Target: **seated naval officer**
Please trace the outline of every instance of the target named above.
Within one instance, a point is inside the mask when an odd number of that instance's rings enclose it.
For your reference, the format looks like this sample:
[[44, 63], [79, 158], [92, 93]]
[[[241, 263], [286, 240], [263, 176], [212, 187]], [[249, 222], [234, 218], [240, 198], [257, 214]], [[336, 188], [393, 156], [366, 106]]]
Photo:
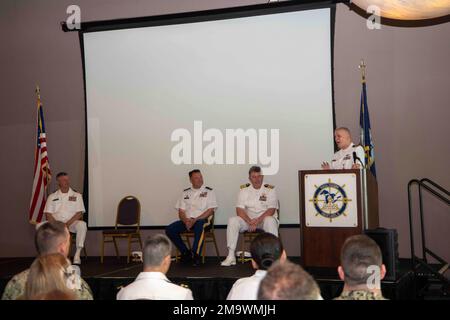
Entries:
[[321, 167], [326, 170], [331, 169], [358, 169], [365, 165], [365, 158], [364, 149], [359, 145], [355, 145], [352, 141], [351, 133], [349, 129], [344, 127], [336, 128], [334, 135], [335, 141], [339, 149], [334, 155], [331, 163], [325, 162], [322, 163]]
[[64, 172], [57, 173], [57, 181], [59, 188], [57, 191], [49, 195], [44, 208], [44, 213], [46, 217], [47, 221], [60, 221], [66, 224], [67, 227], [71, 233], [76, 233], [76, 251], [73, 260], [73, 264], [80, 264], [81, 262], [80, 255], [81, 251], [84, 246], [87, 230], [87, 224], [82, 220], [82, 216], [85, 211], [82, 195], [71, 188], [68, 174]]
[[[192, 186], [183, 191], [181, 197], [178, 201], [175, 208], [178, 210], [179, 220], [174, 222], [166, 227], [166, 234], [176, 246], [182, 255], [181, 260], [185, 263], [189, 263], [192, 261], [193, 265], [199, 265], [200, 261], [200, 255], [204, 241], [204, 233], [206, 229], [211, 226], [213, 214], [218, 206], [215, 193], [212, 188], [203, 185], [203, 178], [200, 170], [196, 169], [189, 172], [189, 178]], [[195, 234], [192, 251], [188, 249], [181, 238], [180, 233], [186, 231], [190, 231], [191, 229]]]
[[237, 215], [229, 219], [227, 227], [227, 246], [229, 251], [226, 259], [220, 264], [223, 266], [230, 266], [236, 264], [235, 250], [240, 232], [248, 231], [252, 232], [258, 229], [261, 229], [278, 237], [278, 228], [279, 224], [276, 210], [278, 209], [278, 198], [274, 186], [267, 184], [263, 184], [264, 177], [261, 171], [261, 167], [254, 166], [249, 169], [249, 178], [250, 182], [241, 186], [237, 201], [236, 210]]

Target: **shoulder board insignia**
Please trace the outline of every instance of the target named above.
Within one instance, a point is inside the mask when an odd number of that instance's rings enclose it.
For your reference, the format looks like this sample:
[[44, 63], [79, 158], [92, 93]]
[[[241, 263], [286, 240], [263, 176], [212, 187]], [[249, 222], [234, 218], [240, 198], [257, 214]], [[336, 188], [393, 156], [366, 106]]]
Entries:
[[274, 187], [274, 186], [269, 184], [265, 184], [264, 187], [271, 189], [275, 188]]
[[241, 184], [240, 189], [242, 189], [246, 188], [250, 186], [250, 183], [247, 183], [242, 185]]
[[209, 190], [213, 190], [213, 189], [207, 186], [205, 188]]
[[182, 191], [187, 191], [191, 189], [190, 187], [185, 189]]

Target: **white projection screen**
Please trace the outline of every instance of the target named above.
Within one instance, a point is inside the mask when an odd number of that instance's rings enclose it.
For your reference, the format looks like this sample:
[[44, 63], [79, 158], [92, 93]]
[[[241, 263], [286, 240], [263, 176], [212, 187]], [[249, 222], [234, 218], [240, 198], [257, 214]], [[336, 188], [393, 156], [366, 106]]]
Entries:
[[318, 169], [322, 161], [331, 159], [334, 150], [333, 135], [331, 8], [322, 8], [302, 11], [271, 12], [210, 20], [203, 16], [201, 21], [167, 22], [150, 26], [115, 28], [108, 30], [85, 30], [81, 33], [84, 61], [86, 100], [87, 154], [88, 227], [114, 227], [118, 203], [125, 196], [134, 194], [141, 202], [141, 227], [164, 227], [179, 218], [174, 207], [184, 188], [190, 187], [188, 172], [196, 167], [202, 171], [205, 184], [215, 190], [219, 206], [215, 218], [215, 225], [226, 225], [229, 217], [236, 215], [235, 206], [240, 185], [248, 182], [248, 169], [254, 164], [260, 164], [265, 174], [264, 181], [275, 186], [280, 202], [280, 222], [285, 225], [299, 224], [299, 195], [298, 170]]

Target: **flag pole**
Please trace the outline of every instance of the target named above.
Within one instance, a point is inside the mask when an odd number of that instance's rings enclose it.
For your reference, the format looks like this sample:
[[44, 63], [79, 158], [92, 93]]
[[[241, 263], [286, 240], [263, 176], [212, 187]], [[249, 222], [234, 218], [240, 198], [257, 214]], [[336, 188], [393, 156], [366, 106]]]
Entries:
[[[360, 169], [361, 176], [362, 194], [363, 213], [362, 211], [364, 229], [368, 229], [369, 214], [368, 209], [368, 203], [367, 180], [367, 164]], [[363, 87], [366, 80], [366, 65], [363, 58], [358, 67], [361, 72], [361, 83]], [[364, 137], [365, 127], [364, 129], [365, 124], [363, 120], [363, 126], [360, 131], [360, 143], [364, 149], [365, 153]], [[361, 99], [363, 99], [364, 92], [361, 92]], [[364, 108], [361, 104], [359, 108]], [[360, 117], [361, 115], [361, 109], [360, 111]]]
[[[46, 187], [46, 194], [48, 197], [49, 193], [49, 180], [50, 182], [49, 174], [47, 166], [45, 166], [44, 171], [45, 169]], [[41, 101], [40, 88], [38, 84], [36, 84], [36, 87], [35, 92], [37, 97], [38, 103], [38, 108], [41, 104]]]

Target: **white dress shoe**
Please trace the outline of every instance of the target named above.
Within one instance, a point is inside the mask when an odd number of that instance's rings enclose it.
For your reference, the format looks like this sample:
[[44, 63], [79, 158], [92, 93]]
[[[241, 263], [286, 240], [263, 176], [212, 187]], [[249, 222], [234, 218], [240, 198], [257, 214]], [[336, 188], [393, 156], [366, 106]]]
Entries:
[[229, 266], [236, 265], [236, 258], [233, 256], [228, 255], [226, 259], [221, 263], [221, 266]]

